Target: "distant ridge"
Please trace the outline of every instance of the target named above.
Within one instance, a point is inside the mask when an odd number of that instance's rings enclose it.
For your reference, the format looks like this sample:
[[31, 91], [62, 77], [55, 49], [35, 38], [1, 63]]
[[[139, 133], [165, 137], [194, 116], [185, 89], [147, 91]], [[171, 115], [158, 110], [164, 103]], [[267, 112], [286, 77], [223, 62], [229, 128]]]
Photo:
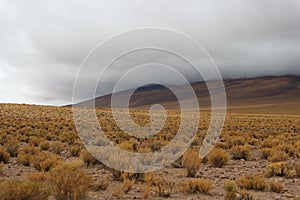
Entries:
[[[224, 81], [228, 104], [228, 112], [256, 112], [275, 113], [300, 114], [300, 76], [286, 75], [288, 76], [267, 76], [254, 78], [234, 79], [229, 79]], [[150, 84], [133, 90], [135, 90], [130, 102], [130, 107], [138, 109], [148, 109], [151, 105], [159, 103], [168, 109], [178, 109], [179, 107], [176, 97], [170, 90], [165, 87], [160, 85]], [[195, 82], [191, 84], [199, 100], [200, 108], [209, 109], [210, 105], [210, 97], [205, 82]], [[95, 98], [95, 106], [102, 108], [111, 108], [111, 94]], [[121, 98], [130, 91], [132, 92], [132, 90], [127, 90], [115, 94], [118, 103], [116, 107], [124, 108], [124, 103]], [[186, 90], [187, 86], [170, 86], [179, 90]], [[86, 106], [91, 101], [84, 101], [76, 105], [78, 106]], [[185, 101], [189, 101], [191, 97], [186, 97]]]

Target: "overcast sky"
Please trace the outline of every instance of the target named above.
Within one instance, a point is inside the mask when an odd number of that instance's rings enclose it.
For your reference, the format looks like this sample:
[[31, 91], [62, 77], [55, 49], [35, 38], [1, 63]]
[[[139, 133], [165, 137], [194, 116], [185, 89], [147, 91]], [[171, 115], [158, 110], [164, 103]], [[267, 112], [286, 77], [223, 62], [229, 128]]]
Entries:
[[[250, 77], [268, 75], [284, 75], [289, 74], [300, 75], [300, 0], [218, 0], [129, 0], [89, 1], [61, 1], [57, 0], [47, 1], [22, 1], [0, 0], [0, 102], [44, 104], [57, 105], [71, 103], [72, 90], [77, 70], [85, 57], [95, 45], [120, 32], [141, 27], [162, 27], [177, 30], [192, 37], [204, 46], [217, 64], [224, 78]], [[189, 80], [194, 81], [193, 71], [186, 67], [186, 75]], [[134, 57], [129, 57], [122, 62], [129, 66]], [[116, 69], [112, 70], [110, 76], [123, 72]], [[171, 84], [176, 84], [176, 80], [170, 78], [166, 80]], [[174, 59], [173, 64], [178, 66], [181, 62]], [[138, 75], [147, 77], [147, 73]], [[85, 78], [89, 80], [89, 72]]]

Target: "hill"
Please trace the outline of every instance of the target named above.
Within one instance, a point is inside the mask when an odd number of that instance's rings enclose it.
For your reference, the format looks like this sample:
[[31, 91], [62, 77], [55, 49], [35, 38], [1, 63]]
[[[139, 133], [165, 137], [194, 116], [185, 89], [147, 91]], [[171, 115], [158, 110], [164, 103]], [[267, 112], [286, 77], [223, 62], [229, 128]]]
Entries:
[[[249, 113], [289, 114], [300, 114], [300, 76], [283, 76], [279, 77], [273, 76], [264, 77], [241, 79], [224, 80], [224, 83], [226, 91], [228, 107], [227, 105], [228, 112]], [[168, 109], [178, 109], [179, 107], [176, 97], [168, 88], [160, 85], [147, 85], [143, 87], [135, 89], [130, 101], [130, 107], [137, 109], [148, 109], [151, 105], [159, 103], [166, 107]], [[198, 98], [200, 108], [205, 111], [210, 109], [210, 98], [205, 82], [194, 82], [192, 86]], [[95, 103], [96, 107], [107, 108], [111, 107], [111, 94], [96, 98]], [[117, 97], [117, 107], [124, 108], [124, 97], [128, 92], [132, 92], [132, 90], [128, 90], [113, 94]], [[186, 90], [188, 86], [170, 86], [179, 90]], [[83, 106], [87, 105], [91, 101], [86, 101], [76, 105]], [[188, 102], [191, 97], [187, 96], [184, 100]]]

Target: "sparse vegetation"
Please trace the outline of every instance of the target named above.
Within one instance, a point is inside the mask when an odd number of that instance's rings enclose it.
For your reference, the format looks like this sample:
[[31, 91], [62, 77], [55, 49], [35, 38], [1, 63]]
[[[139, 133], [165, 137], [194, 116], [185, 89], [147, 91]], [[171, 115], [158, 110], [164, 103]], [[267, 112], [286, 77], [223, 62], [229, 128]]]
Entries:
[[[80, 199], [89, 198], [96, 193], [105, 194], [105, 198], [111, 198], [112, 192], [116, 197], [133, 198], [147, 198], [170, 197], [187, 198], [194, 193], [209, 193], [214, 198], [215, 192], [210, 193], [212, 186], [212, 180], [216, 178], [223, 180], [236, 175], [237, 181], [227, 181], [213, 182], [216, 187], [216, 193], [224, 193], [224, 199], [231, 199], [254, 199], [248, 190], [255, 195], [261, 193], [270, 196], [276, 192], [280, 193], [284, 190], [293, 191], [287, 182], [293, 181], [298, 185], [300, 174], [300, 144], [299, 139], [300, 121], [296, 116], [282, 115], [240, 114], [228, 114], [227, 122], [219, 141], [214, 150], [202, 160], [198, 156], [198, 151], [205, 135], [205, 131], [210, 119], [210, 114], [203, 113], [202, 121], [191, 148], [172, 165], [162, 171], [142, 174], [133, 174], [122, 178], [122, 172], [105, 167], [86, 150], [76, 132], [69, 108], [46, 107], [17, 105], [0, 105], [1, 109], [0, 116], [4, 120], [0, 122], [0, 164], [2, 161], [3, 174], [0, 181], [1, 186], [6, 185], [18, 185], [13, 189], [5, 190], [8, 194], [17, 190], [22, 192], [25, 198], [27, 194], [24, 188], [35, 188], [33, 194], [42, 199], [35, 191], [39, 191], [43, 195], [52, 195], [51, 199], [76, 198]], [[128, 151], [144, 153], [159, 149], [169, 144], [177, 130], [177, 124], [180, 120], [178, 116], [178, 111], [172, 110], [170, 119], [160, 133], [148, 139], [137, 139], [121, 132], [115, 123], [109, 110], [98, 109], [97, 114], [107, 137], [115, 144]], [[138, 123], [145, 124], [147, 120], [147, 114], [143, 111], [132, 110], [132, 117]], [[71, 161], [81, 159], [84, 165], [76, 164], [77, 167], [64, 167]], [[103, 138], [97, 137], [94, 145], [105, 145]], [[117, 165], [122, 157], [110, 157], [112, 163]], [[180, 145], [174, 145], [173, 153], [180, 149]], [[260, 175], [252, 176], [258, 172], [265, 176]], [[245, 163], [239, 159], [250, 160]], [[18, 181], [11, 177], [23, 179]], [[159, 156], [158, 161], [164, 163]], [[142, 163], [148, 163], [147, 158]], [[242, 176], [247, 173], [252, 175]], [[31, 195], [29, 199], [35, 199]], [[15, 121], [16, 115], [19, 120]], [[292, 181], [287, 179], [293, 177]], [[36, 185], [42, 188], [37, 189]], [[261, 192], [273, 191], [266, 193]]]

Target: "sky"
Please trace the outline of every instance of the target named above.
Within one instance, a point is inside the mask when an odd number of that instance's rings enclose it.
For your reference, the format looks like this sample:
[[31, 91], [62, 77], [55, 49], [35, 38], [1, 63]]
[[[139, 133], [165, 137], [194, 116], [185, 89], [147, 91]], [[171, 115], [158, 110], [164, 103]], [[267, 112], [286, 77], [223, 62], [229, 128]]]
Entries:
[[[270, 75], [300, 75], [300, 0], [225, 0], [142, 0], [78, 1], [74, 0], [66, 1], [22, 1], [0, 0], [0, 103], [23, 103], [53, 105], [71, 104], [73, 87], [76, 75], [83, 61], [89, 53], [96, 45], [121, 32], [144, 27], [159, 27], [175, 30], [192, 37], [205, 48], [218, 67], [224, 79], [251, 77]], [[159, 58], [175, 68], [180, 68], [182, 74], [190, 81], [198, 81], [194, 71], [188, 66], [177, 58], [150, 50], [130, 55], [119, 61], [117, 66], [108, 70], [101, 86], [103, 90], [97, 90], [97, 96], [110, 92], [112, 86], [119, 77], [138, 63], [146, 63]], [[151, 79], [158, 81], [162, 80], [171, 85], [180, 84], [177, 79], [163, 71], [157, 75], [140, 71], [130, 76], [131, 81], [123, 83], [124, 89], [133, 87], [139, 84], [138, 80]], [[105, 53], [112, 54], [125, 43], [136, 42], [132, 39], [121, 44], [115, 43], [109, 47]], [[98, 77], [91, 71], [85, 70], [84, 75], [87, 82]], [[191, 55], [198, 59], [203, 58], [192, 50]], [[148, 34], [149, 40], [157, 40], [154, 35]], [[173, 45], [186, 46], [180, 41], [176, 41]], [[98, 64], [98, 68], [104, 69], [103, 65]], [[138, 77], [134, 82], [134, 77]]]

